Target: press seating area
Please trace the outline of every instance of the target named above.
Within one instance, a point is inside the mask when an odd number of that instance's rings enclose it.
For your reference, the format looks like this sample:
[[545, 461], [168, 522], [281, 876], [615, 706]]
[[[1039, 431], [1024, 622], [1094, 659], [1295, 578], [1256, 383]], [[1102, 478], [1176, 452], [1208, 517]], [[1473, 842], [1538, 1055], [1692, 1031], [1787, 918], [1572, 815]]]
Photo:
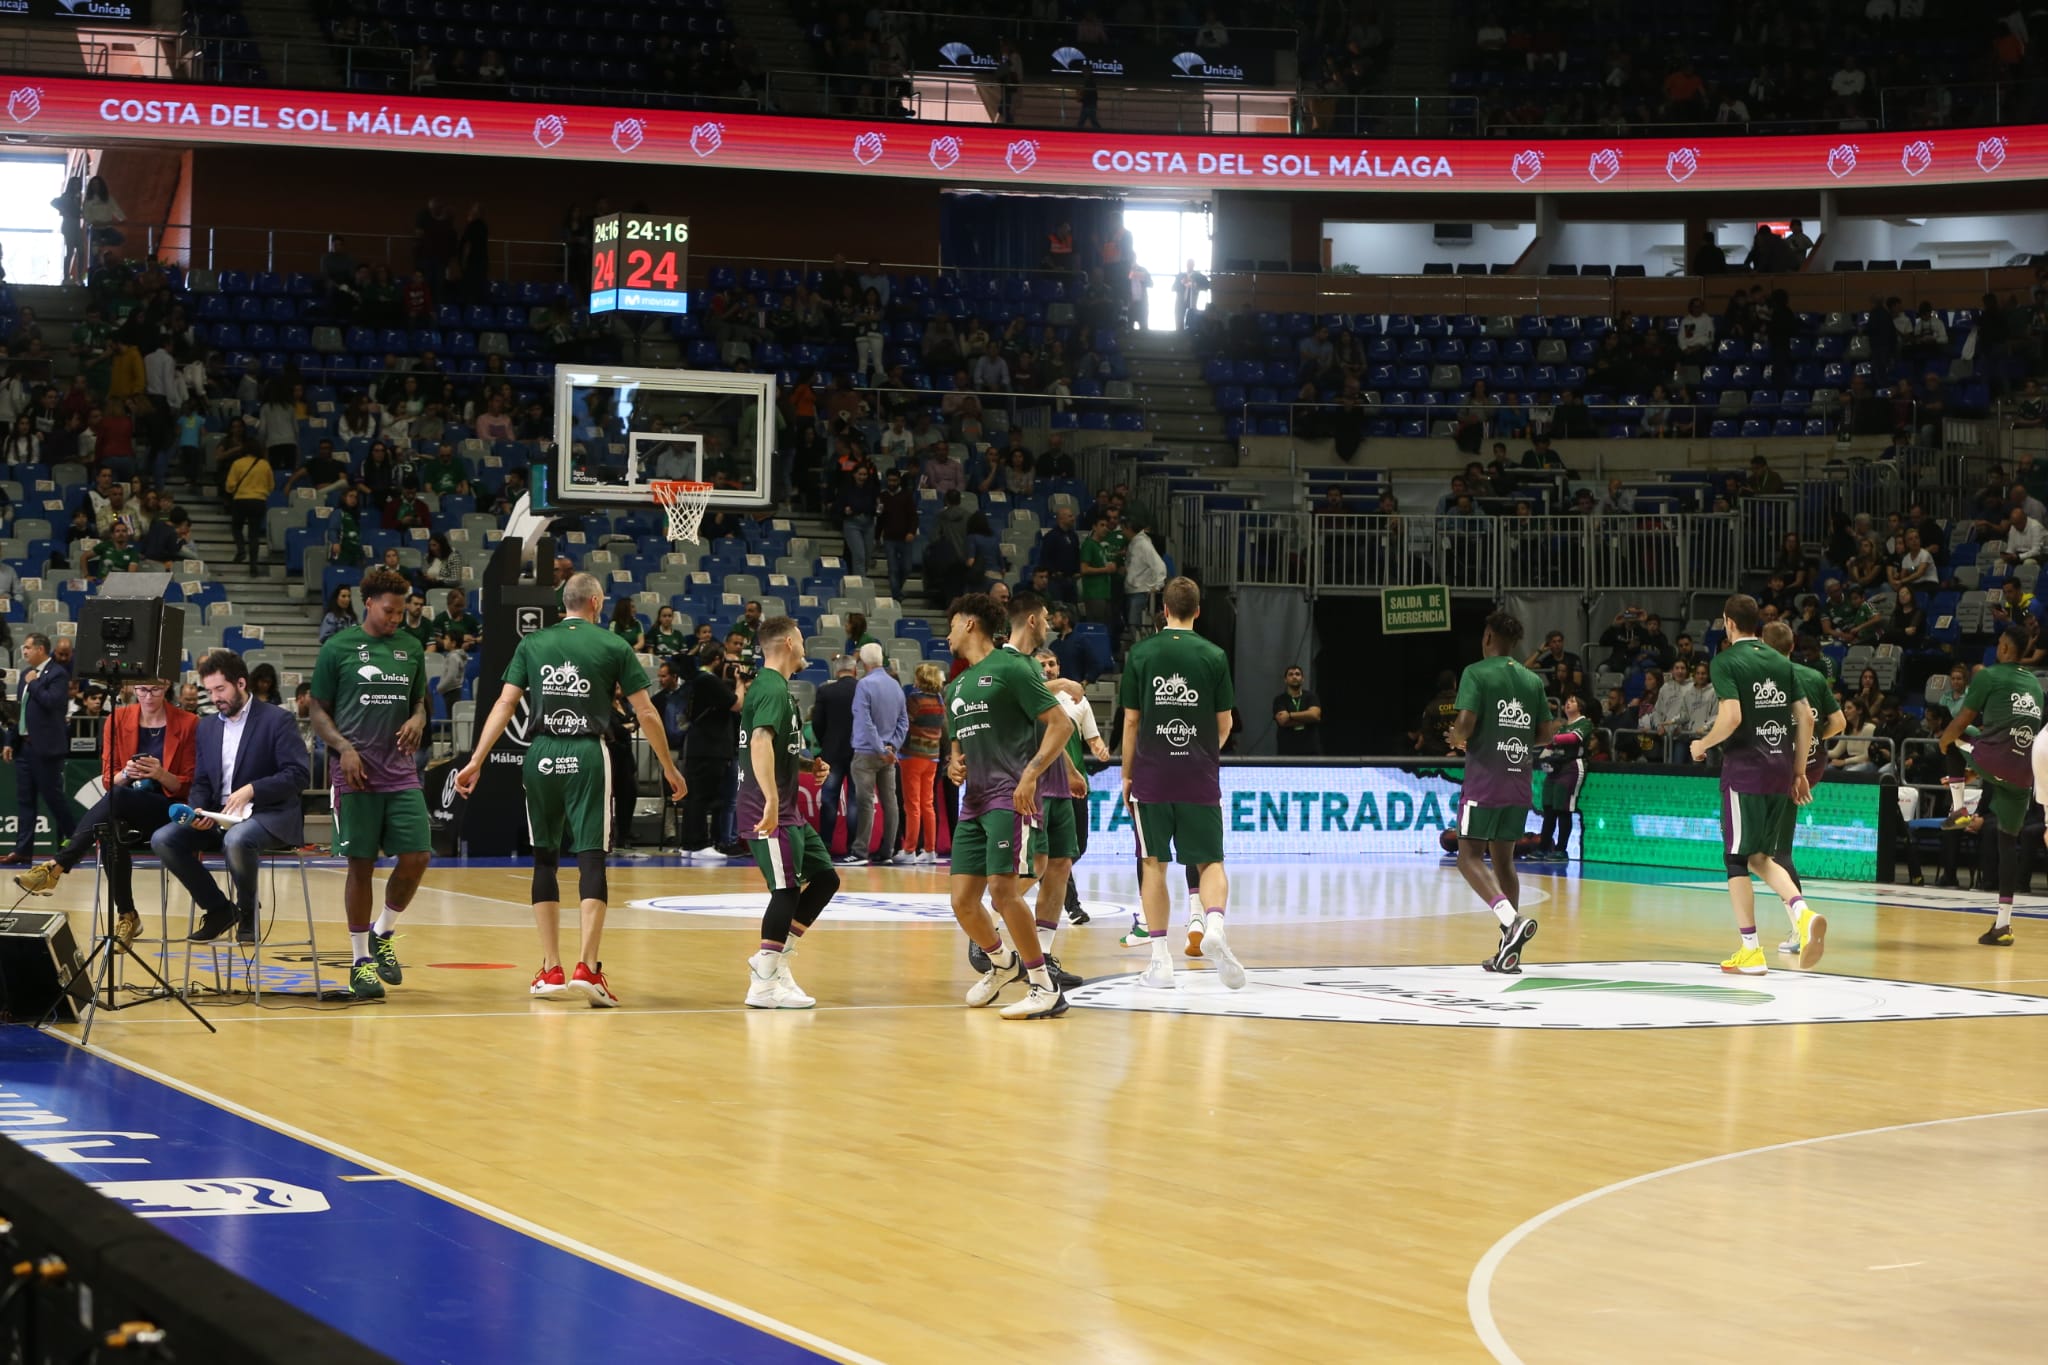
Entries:
[[[1230, 436], [1292, 434], [1291, 406], [1303, 378], [1298, 344], [1324, 326], [1334, 342], [1347, 333], [1361, 344], [1367, 366], [1360, 385], [1369, 408], [1368, 437], [1445, 435], [1475, 382], [1485, 380], [1510, 433], [1518, 429], [1514, 411], [1571, 388], [1593, 409], [1599, 434], [1616, 440], [1655, 434], [1640, 424], [1646, 391], [1587, 390], [1588, 366], [1615, 324], [1608, 316], [1498, 316], [1421, 314], [1258, 313], [1225, 340], [1210, 332], [1204, 370], [1219, 412], [1230, 419]], [[1691, 384], [1699, 431], [1716, 438], [1826, 437], [1834, 430], [1840, 393], [1859, 375], [1874, 389], [1900, 378], [1921, 379], [1928, 361], [1900, 361], [1880, 375], [1870, 358], [1869, 314], [1804, 314], [1782, 357], [1764, 340], [1723, 339], [1709, 364], [1677, 367], [1670, 385]], [[1990, 385], [1981, 376], [1957, 385], [1948, 406], [1952, 415], [1977, 415], [1990, 409]], [[1946, 309], [1951, 359], [1959, 357], [1976, 316], [1975, 309]], [[1659, 328], [1675, 346], [1678, 316], [1631, 317], [1637, 335]], [[1318, 392], [1319, 402], [1335, 402], [1340, 390], [1326, 384]]]

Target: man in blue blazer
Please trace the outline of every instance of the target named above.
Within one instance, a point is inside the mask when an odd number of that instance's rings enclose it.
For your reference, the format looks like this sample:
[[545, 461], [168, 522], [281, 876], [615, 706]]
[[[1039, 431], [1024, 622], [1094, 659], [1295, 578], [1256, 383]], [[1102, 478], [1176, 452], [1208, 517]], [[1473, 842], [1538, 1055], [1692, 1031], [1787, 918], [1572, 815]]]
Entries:
[[[198, 677], [217, 711], [198, 725], [196, 772], [188, 800], [192, 808], [246, 817], [225, 828], [213, 820], [195, 820], [191, 825], [165, 824], [150, 840], [167, 869], [190, 891], [203, 916], [190, 941], [210, 942], [237, 925], [240, 941], [255, 940], [259, 854], [265, 847], [295, 847], [303, 841], [302, 795], [309, 781], [308, 754], [293, 716], [282, 708], [250, 698], [247, 667], [239, 653], [219, 648], [201, 658]], [[223, 850], [235, 892], [232, 904], [200, 861], [200, 854]]]
[[24, 667], [17, 698], [19, 706], [16, 726], [0, 749], [0, 760], [15, 765], [19, 813], [16, 843], [12, 851], [0, 859], [0, 866], [30, 862], [35, 841], [39, 796], [50, 810], [59, 846], [69, 841], [76, 824], [76, 812], [64, 782], [64, 766], [70, 747], [68, 715], [70, 677], [67, 669], [52, 657], [48, 636], [38, 633], [27, 635], [22, 648]]

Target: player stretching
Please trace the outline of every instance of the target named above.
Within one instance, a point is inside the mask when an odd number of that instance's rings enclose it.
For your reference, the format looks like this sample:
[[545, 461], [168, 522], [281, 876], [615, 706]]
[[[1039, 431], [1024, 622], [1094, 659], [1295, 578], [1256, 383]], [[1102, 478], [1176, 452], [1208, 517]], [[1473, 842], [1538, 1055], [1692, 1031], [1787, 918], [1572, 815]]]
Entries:
[[[619, 1004], [603, 973], [600, 949], [608, 898], [606, 854], [610, 844], [613, 805], [606, 742], [615, 686], [623, 691], [676, 799], [688, 790], [667, 747], [664, 727], [650, 700], [645, 671], [625, 639], [597, 624], [604, 591], [594, 576], [576, 572], [563, 585], [564, 620], [524, 637], [507, 667], [500, 695], [481, 730], [472, 758], [456, 777], [456, 789], [466, 797], [473, 791], [483, 767], [528, 689], [535, 690], [531, 737], [522, 772], [529, 837], [533, 847], [532, 900], [543, 960], [529, 991], [536, 997], [551, 998], [573, 990], [596, 1009]], [[559, 955], [560, 896], [558, 872], [561, 852], [573, 854], [578, 865], [581, 918], [580, 957], [566, 982]]]
[[[366, 573], [357, 592], [362, 611], [360, 624], [335, 634], [319, 649], [312, 681], [311, 724], [332, 755], [333, 853], [347, 860], [345, 903], [352, 949], [351, 994], [359, 998], [383, 998], [386, 985], [400, 985], [403, 973], [392, 941], [399, 915], [407, 909], [431, 860], [431, 828], [415, 756], [428, 724], [425, 656], [415, 636], [400, 630], [412, 584], [399, 572], [375, 566]], [[375, 865], [381, 852], [398, 860], [386, 884], [382, 911], [372, 921], [371, 908]]]
[[[1072, 726], [1029, 656], [994, 646], [1006, 615], [989, 595], [976, 593], [958, 598], [949, 607], [949, 646], [968, 666], [944, 686], [950, 779], [962, 787], [959, 819], [953, 833], [950, 888], [953, 912], [964, 931], [989, 957], [991, 966], [966, 993], [966, 1003], [974, 1008], [991, 1004], [1011, 982], [1029, 978], [1028, 996], [1000, 1011], [1006, 1019], [1058, 1018], [1069, 1006], [1046, 961], [1049, 935], [1041, 937], [1020, 883], [1031, 864], [1032, 832], [1039, 816], [1038, 781], [1059, 760]], [[981, 899], [986, 889], [1015, 949], [1005, 944]]]
[[[1957, 762], [1963, 755], [1983, 780], [1984, 796], [1996, 821], [1999, 858], [1999, 896], [1995, 922], [1977, 941], [1990, 947], [2013, 945], [2012, 908], [2019, 879], [2019, 836], [2032, 793], [2035, 738], [2043, 718], [2043, 689], [2033, 673], [2018, 662], [2027, 649], [2027, 635], [2016, 626], [2000, 633], [1994, 664], [1978, 669], [1939, 744], [1945, 755], [1950, 753], [1951, 777], [1961, 777]], [[1972, 743], [1961, 743], [1973, 722], [1978, 725]]]
[[1193, 625], [1200, 612], [1200, 588], [1190, 579], [1176, 576], [1163, 590], [1167, 626], [1132, 647], [1121, 679], [1123, 799], [1131, 815], [1141, 858], [1141, 898], [1150, 944], [1150, 960], [1139, 981], [1142, 987], [1173, 989], [1177, 985], [1167, 935], [1172, 915], [1164, 863], [1177, 851], [1182, 864], [1200, 871], [1200, 903], [1206, 908], [1201, 952], [1216, 962], [1218, 976], [1229, 990], [1242, 989], [1247, 977], [1223, 933], [1228, 886], [1224, 865], [1219, 750], [1230, 734], [1234, 687], [1230, 665], [1222, 649], [1194, 633]]
[[[1800, 694], [1814, 713], [1815, 727], [1804, 764], [1809, 790], [1823, 780], [1828, 767], [1824, 743], [1846, 730], [1846, 721], [1828, 679], [1820, 672], [1793, 661], [1793, 668]], [[1761, 638], [1767, 646], [1789, 659], [1795, 642], [1793, 630], [1783, 622], [1771, 622], [1762, 627]], [[1780, 953], [1797, 954], [1801, 949], [1796, 916], [1792, 916], [1794, 922], [1788, 938], [1777, 946]], [[1803, 894], [1803, 885], [1789, 852], [1776, 858], [1791, 878], [1794, 886]]]
[[841, 885], [822, 838], [798, 811], [799, 771], [804, 746], [801, 727], [786, 681], [805, 665], [803, 642], [795, 619], [784, 616], [764, 619], [755, 638], [763, 660], [762, 671], [749, 686], [742, 705], [736, 819], [768, 884], [769, 902], [763, 917], [759, 950], [748, 961], [750, 977], [745, 1003], [754, 1008], [806, 1009], [816, 1002], [797, 985], [790, 968], [790, 938], [804, 935]]
[[1538, 747], [1549, 742], [1556, 728], [1540, 678], [1519, 662], [1518, 646], [1524, 632], [1517, 617], [1498, 611], [1487, 617], [1481, 640], [1482, 660], [1464, 669], [1455, 696], [1456, 715], [1446, 740], [1452, 749], [1464, 749], [1466, 761], [1459, 807], [1457, 857], [1460, 874], [1499, 919], [1500, 935], [1495, 954], [1481, 965], [1490, 972], [1519, 973], [1522, 949], [1537, 931], [1537, 921], [1519, 913], [1519, 878], [1513, 863], [1517, 842], [1526, 830], [1531, 802], [1531, 775]]
[[1723, 972], [1764, 975], [1769, 969], [1757, 939], [1752, 873], [1780, 897], [1794, 926], [1802, 969], [1818, 963], [1824, 950], [1826, 918], [1808, 909], [1789, 871], [1797, 805], [1808, 804], [1812, 794], [1801, 762], [1813, 740], [1813, 710], [1801, 694], [1792, 663], [1758, 639], [1762, 622], [1756, 599], [1740, 594], [1727, 598], [1722, 615], [1727, 642], [1709, 668], [1718, 703], [1717, 716], [1708, 733], [1690, 745], [1692, 760], [1702, 763], [1710, 749], [1725, 745], [1720, 780], [1724, 858], [1732, 909], [1741, 939], [1737, 953], [1720, 963]]

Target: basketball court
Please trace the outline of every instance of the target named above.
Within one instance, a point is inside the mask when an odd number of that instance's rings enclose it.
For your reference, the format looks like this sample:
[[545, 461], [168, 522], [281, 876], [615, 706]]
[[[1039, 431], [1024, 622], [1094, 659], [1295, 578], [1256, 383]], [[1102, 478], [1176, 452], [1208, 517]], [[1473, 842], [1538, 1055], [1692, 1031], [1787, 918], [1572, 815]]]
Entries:
[[[1724, 891], [1714, 882], [1617, 867], [1524, 874], [1541, 927], [1520, 978], [1480, 972], [1497, 930], [1446, 863], [1325, 858], [1233, 863], [1232, 935], [1252, 984], [1228, 994], [1195, 962], [1172, 997], [1133, 988], [1144, 953], [1118, 946], [1134, 901], [1127, 862], [1084, 859], [1076, 871], [1094, 922], [1065, 932], [1061, 957], [1088, 980], [1065, 1019], [1023, 1025], [960, 1004], [971, 977], [940, 869], [856, 869], [794, 964], [819, 1007], [807, 1013], [742, 1008], [762, 891], [752, 867], [615, 863], [605, 965], [626, 1008], [603, 1012], [526, 995], [535, 950], [523, 867], [436, 864], [399, 932], [406, 981], [378, 1004], [202, 1000], [215, 1037], [163, 1002], [98, 1018], [91, 1053], [8, 1031], [10, 1131], [235, 1269], [402, 1360], [584, 1358], [687, 1360], [1445, 1361], [2019, 1359], [2036, 1351], [2043, 1319], [2030, 1259], [2048, 1233], [2048, 920], [2023, 913], [2013, 949], [1977, 946], [1989, 900], [1962, 892], [1815, 883], [1834, 927], [1820, 972], [1726, 978], [1714, 968], [1731, 938]], [[343, 947], [338, 864], [311, 873], [323, 946]], [[316, 969], [302, 958], [272, 964], [277, 986], [306, 990]], [[88, 907], [89, 868], [42, 905]]]

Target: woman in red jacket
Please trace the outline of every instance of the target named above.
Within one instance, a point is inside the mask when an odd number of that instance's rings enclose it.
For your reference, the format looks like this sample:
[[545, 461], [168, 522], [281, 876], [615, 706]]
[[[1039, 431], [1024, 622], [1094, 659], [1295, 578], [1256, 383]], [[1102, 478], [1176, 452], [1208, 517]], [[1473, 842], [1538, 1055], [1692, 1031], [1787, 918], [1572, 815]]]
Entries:
[[46, 896], [95, 846], [100, 828], [113, 825], [101, 856], [116, 914], [115, 934], [125, 945], [138, 935], [142, 924], [132, 897], [132, 866], [129, 852], [119, 836], [121, 826], [148, 834], [168, 823], [170, 805], [185, 799], [195, 774], [197, 717], [168, 703], [166, 684], [155, 680], [136, 685], [137, 704], [112, 710], [105, 723], [102, 747], [104, 796], [80, 823], [73, 837], [53, 858], [14, 878], [25, 892]]

